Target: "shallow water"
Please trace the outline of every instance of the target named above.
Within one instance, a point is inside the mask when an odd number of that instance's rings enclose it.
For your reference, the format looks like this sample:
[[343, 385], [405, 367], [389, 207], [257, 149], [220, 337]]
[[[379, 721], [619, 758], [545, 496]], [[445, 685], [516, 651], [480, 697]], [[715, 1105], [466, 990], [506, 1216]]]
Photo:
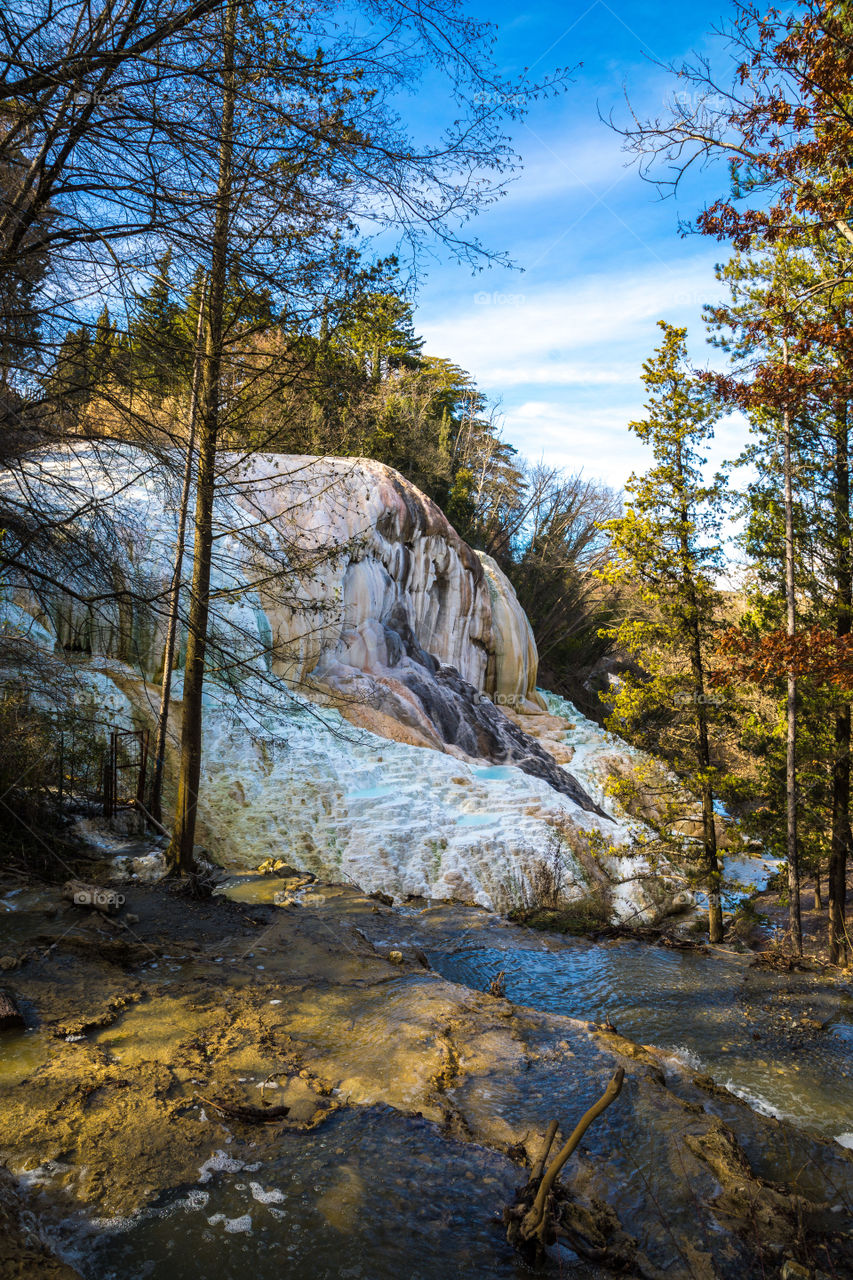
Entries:
[[[510, 1280], [529, 1274], [507, 1247], [495, 1210], [511, 1198], [520, 1173], [507, 1158], [471, 1144], [448, 1141], [430, 1124], [382, 1108], [337, 1114], [320, 1129], [306, 1134], [282, 1134], [279, 1157], [261, 1168], [224, 1151], [201, 1173], [198, 1185], [176, 1189], [154, 1209], [122, 1223], [106, 1223], [66, 1251], [89, 1280], [189, 1280], [198, 1276], [223, 1280], [403, 1280], [441, 1280], [462, 1275]], [[598, 1272], [584, 1263], [575, 1269], [565, 1253], [562, 1274], [593, 1277]]]
[[[434, 968], [448, 979], [483, 990], [495, 973], [503, 969], [508, 1000], [549, 1012], [599, 1022], [609, 1017], [619, 1032], [634, 1040], [671, 1051], [697, 1071], [709, 1074], [764, 1113], [785, 1117], [823, 1136], [836, 1138], [853, 1130], [853, 998], [828, 988], [810, 975], [779, 975], [749, 970], [750, 957], [680, 952], [627, 941], [593, 943], [581, 938], [551, 942], [547, 950], [510, 944], [505, 947], [466, 946], [457, 950], [427, 952]], [[801, 1004], [817, 1003], [819, 1020], [827, 1020], [826, 1030], [804, 1039], [794, 1025]], [[775, 1034], [779, 1012], [791, 1008], [792, 1017], [783, 1019], [784, 1037]]]
[[518, 772], [517, 766], [503, 765], [494, 765], [490, 766], [471, 766], [471, 775], [480, 780], [487, 781], [500, 781], [515, 777]]
[[[591, 1021], [609, 1019], [630, 1039], [671, 1051], [695, 1071], [713, 1076], [763, 1114], [786, 1118], [821, 1136], [837, 1139], [853, 1134], [853, 995], [809, 975], [783, 975], [751, 970], [752, 955], [677, 951], [626, 940], [595, 943], [582, 938], [539, 937], [511, 928], [496, 946], [478, 946], [475, 933], [467, 946], [463, 915], [458, 926], [446, 932], [447, 950], [424, 945], [433, 968], [447, 978], [482, 991], [499, 970], [505, 971], [506, 995], [511, 1001], [549, 1012]], [[222, 891], [243, 902], [274, 902], [284, 883], [275, 877], [235, 876]], [[736, 865], [727, 862], [727, 874], [744, 885], [762, 881], [773, 867], [761, 859], [744, 859]], [[803, 1037], [795, 1025], [804, 1008], [811, 1007], [816, 1020], [826, 1024], [825, 1031]], [[420, 911], [404, 907], [402, 911], [414, 924]]]
[[[450, 1140], [432, 1125], [387, 1108], [343, 1110], [309, 1133], [282, 1133], [277, 1156], [252, 1169], [252, 1152], [235, 1140], [193, 1186], [181, 1186], [162, 1196], [156, 1207], [126, 1222], [88, 1228], [77, 1220], [63, 1227], [65, 1252], [88, 1280], [179, 1280], [192, 1277], [322, 1280], [436, 1280], [458, 1276], [513, 1278], [528, 1274], [507, 1247], [495, 1215], [522, 1177], [518, 1168], [496, 1152]], [[809, 1132], [853, 1142], [853, 998], [809, 975], [778, 975], [749, 969], [751, 956], [672, 951], [626, 940], [597, 943], [537, 935], [464, 908], [410, 906], [399, 913], [416, 932], [423, 919], [422, 941], [434, 968], [446, 978], [480, 990], [502, 969], [510, 1001], [594, 1022], [609, 1017], [623, 1035], [674, 1052], [681, 1061], [727, 1085], [760, 1111], [789, 1117]], [[523, 1077], [498, 1070], [479, 1086], [480, 1104], [462, 1081], [455, 1100], [470, 1111], [479, 1104], [493, 1115], [512, 1115], [541, 1130], [553, 1114], [568, 1118], [585, 1109], [600, 1090], [600, 1069], [578, 1049], [570, 1072], [556, 1072], [548, 1060], [534, 1061]], [[620, 1211], [627, 1229], [642, 1240], [649, 1216], [649, 1178], [653, 1183], [660, 1158], [654, 1145], [661, 1132], [645, 1120], [635, 1130], [653, 1142], [633, 1142], [628, 1160], [617, 1137], [625, 1118], [614, 1110], [603, 1117], [589, 1144], [622, 1187]], [[747, 1110], [730, 1116], [758, 1173], [787, 1179], [804, 1163], [784, 1127], [751, 1126]], [[351, 996], [361, 1041], [380, 1042], [400, 984], [401, 1020], [409, 1019], [412, 990], [402, 975], [382, 988], [383, 1016], [371, 1033], [369, 1006], [376, 993]], [[43, 1031], [16, 1038], [14, 1054], [0, 1053], [0, 1078], [8, 1085], [26, 1076], [44, 1052]], [[241, 902], [274, 902], [287, 883], [282, 877], [234, 876], [224, 891]], [[122, 1022], [100, 1034], [104, 1045], [120, 1061], [135, 1026], [138, 1057], [144, 1009], [126, 1011]], [[600, 1272], [565, 1252], [547, 1273], [590, 1278]], [[790, 1026], [806, 1007], [827, 1029], [804, 1038]], [[8, 911], [4, 924], [29, 919], [27, 934], [40, 928], [40, 905], [33, 901], [29, 911]], [[193, 964], [180, 954], [154, 963], [167, 987], [174, 962]], [[681, 1232], [689, 1232], [694, 1211], [687, 1200], [673, 1219]], [[814, 1199], [832, 1196], [816, 1171]], [[310, 885], [298, 898], [323, 897]], [[257, 945], [258, 969], [265, 963], [264, 947]], [[381, 917], [393, 932], [397, 915]], [[230, 959], [223, 954], [223, 979]]]

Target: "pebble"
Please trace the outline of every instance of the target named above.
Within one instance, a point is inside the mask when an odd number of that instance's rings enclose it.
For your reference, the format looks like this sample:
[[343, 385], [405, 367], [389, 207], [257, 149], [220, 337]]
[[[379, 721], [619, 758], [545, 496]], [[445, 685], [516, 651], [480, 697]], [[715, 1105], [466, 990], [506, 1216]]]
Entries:
[[403, 964], [403, 953], [397, 950], [393, 950], [389, 952], [388, 958], [391, 963], [398, 964]]
[[0, 958], [0, 970], [7, 971], [16, 968], [18, 963], [17, 959], [10, 955], [5, 955]]
[[793, 1260], [788, 1259], [783, 1265], [780, 1274], [780, 1280], [800, 1280], [801, 1276], [805, 1280], [810, 1280], [811, 1272], [805, 1267]]

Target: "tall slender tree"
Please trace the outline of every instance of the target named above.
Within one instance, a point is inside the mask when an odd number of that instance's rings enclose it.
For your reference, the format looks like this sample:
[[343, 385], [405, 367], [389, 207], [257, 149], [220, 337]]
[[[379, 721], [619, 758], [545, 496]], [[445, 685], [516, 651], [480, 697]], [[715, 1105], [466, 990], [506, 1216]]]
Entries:
[[[799, 636], [815, 626], [832, 628], [840, 645], [849, 633], [850, 544], [850, 494], [847, 404], [850, 391], [849, 287], [839, 273], [839, 249], [826, 235], [815, 235], [798, 246], [781, 239], [766, 254], [739, 255], [720, 273], [731, 289], [731, 301], [707, 309], [718, 342], [732, 358], [732, 371], [711, 377], [718, 396], [746, 410], [752, 418], [756, 442], [743, 455], [765, 481], [783, 488], [784, 644], [777, 647], [777, 657], [788, 653], [787, 684], [786, 818], [792, 939], [801, 948], [796, 866], [798, 852], [797, 821], [805, 800], [797, 780], [798, 760], [807, 754], [798, 746], [797, 719], [803, 704], [797, 681]], [[830, 865], [830, 953], [836, 961], [842, 941], [846, 880], [846, 853], [849, 837], [849, 697], [833, 694], [836, 745], [832, 766]], [[778, 535], [761, 481], [751, 487], [749, 504], [754, 518], [748, 528], [748, 550], [771, 566], [777, 561]], [[772, 643], [773, 627], [783, 627], [771, 610], [763, 613], [770, 627], [764, 638]], [[840, 256], [846, 258], [850, 251], [843, 244]], [[780, 673], [770, 666], [767, 675]]]
[[601, 573], [612, 585], [630, 586], [639, 606], [613, 628], [615, 642], [639, 663], [640, 672], [624, 676], [613, 701], [609, 727], [639, 739], [669, 760], [701, 802], [702, 822], [701, 878], [708, 895], [709, 937], [715, 944], [722, 940], [721, 876], [717, 850], [714, 783], [719, 771], [713, 740], [714, 695], [709, 684], [708, 656], [720, 621], [720, 596], [715, 582], [722, 563], [719, 528], [722, 516], [721, 482], [704, 482], [702, 448], [712, 436], [717, 411], [707, 391], [689, 369], [685, 330], [660, 321], [664, 341], [643, 367], [647, 416], [629, 427], [652, 452], [655, 464], [642, 476], [632, 475], [626, 486], [626, 514], [604, 524], [612, 539], [613, 560]]
[[198, 463], [194, 525], [193, 567], [190, 594], [181, 733], [181, 748], [174, 824], [168, 855], [172, 867], [178, 874], [190, 874], [194, 866], [193, 852], [202, 752], [202, 700], [210, 602], [209, 598], [213, 543], [213, 514], [216, 478], [216, 455], [219, 426], [220, 381], [224, 306], [229, 263], [229, 233], [233, 212], [233, 138], [236, 91], [235, 52], [238, 0], [228, 0], [223, 22], [221, 78], [222, 94], [219, 159], [204, 348], [199, 396]]
[[179, 503], [172, 577], [169, 594], [161, 687], [161, 696], [156, 728], [150, 796], [151, 814], [158, 823], [162, 816], [161, 803], [171, 696], [171, 687], [180, 623], [180, 602], [185, 548], [186, 526], [194, 472], [196, 428], [204, 349], [206, 306], [206, 279], [196, 300], [198, 313], [192, 376], [189, 401], [186, 451]]

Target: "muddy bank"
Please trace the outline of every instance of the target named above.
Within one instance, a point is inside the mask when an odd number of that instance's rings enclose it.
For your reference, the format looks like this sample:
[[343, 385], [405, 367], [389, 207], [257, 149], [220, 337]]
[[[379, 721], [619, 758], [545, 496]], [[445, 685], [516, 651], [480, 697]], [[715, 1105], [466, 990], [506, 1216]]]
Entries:
[[[739, 921], [739, 932], [756, 950], [789, 949], [787, 886], [775, 876], [766, 889], [752, 894]], [[825, 877], [821, 883], [820, 897], [816, 898], [814, 881], [806, 878], [802, 881], [800, 901], [804, 956], [819, 964], [828, 964], [828, 910]], [[848, 931], [852, 933], [850, 915], [853, 904], [853, 865], [848, 870], [847, 895]], [[850, 948], [843, 966], [849, 974], [853, 958], [853, 948]]]
[[[523, 1183], [553, 1117], [567, 1133], [619, 1065], [627, 1070], [622, 1096], [587, 1137], [565, 1176], [587, 1254], [560, 1259], [583, 1275], [606, 1274], [616, 1243], [635, 1276], [757, 1278], [793, 1257], [839, 1277], [853, 1266], [850, 1236], [853, 1166], [847, 1151], [756, 1113], [667, 1055], [638, 1045], [618, 1031], [532, 1009], [447, 981], [425, 966], [424, 950], [464, 934], [486, 940], [510, 927], [485, 913], [451, 907], [401, 913], [348, 888], [257, 877], [236, 891], [249, 901], [191, 901], [161, 887], [121, 886], [128, 903], [114, 921], [61, 902], [60, 893], [19, 895], [1, 948], [15, 964], [1, 975], [29, 1021], [26, 1033], [3, 1033], [0, 1099], [3, 1158], [15, 1173], [26, 1177], [48, 1218], [114, 1219], [144, 1212], [178, 1189], [219, 1187], [231, 1168], [279, 1169], [285, 1151], [296, 1171], [327, 1133], [340, 1135], [324, 1177], [351, 1189], [340, 1227], [341, 1255], [365, 1213], [383, 1213], [353, 1163], [350, 1128], [364, 1115], [380, 1167], [384, 1131], [389, 1150], [428, 1149], [456, 1209], [460, 1239], [500, 1213], [514, 1175]], [[488, 1272], [516, 1266], [502, 1241], [490, 1238]], [[484, 1197], [479, 1175], [487, 1165], [495, 1189]], [[432, 1276], [429, 1262], [418, 1256], [412, 1275]], [[311, 1204], [314, 1213], [329, 1188], [321, 1179]], [[86, 1250], [76, 1263], [87, 1277], [107, 1274], [87, 1267]], [[469, 1248], [466, 1274], [479, 1275], [477, 1255]], [[322, 1275], [346, 1274], [332, 1259]], [[220, 1275], [232, 1275], [223, 1253]]]

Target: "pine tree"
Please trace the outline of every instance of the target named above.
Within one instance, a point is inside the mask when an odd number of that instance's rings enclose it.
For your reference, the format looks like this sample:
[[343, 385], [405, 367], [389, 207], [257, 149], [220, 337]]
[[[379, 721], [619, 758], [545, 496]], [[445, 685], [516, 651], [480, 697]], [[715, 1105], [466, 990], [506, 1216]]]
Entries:
[[168, 249], [156, 260], [152, 285], [148, 291], [137, 296], [135, 313], [129, 327], [130, 369], [133, 382], [161, 397], [166, 395], [185, 374], [188, 343], [184, 343], [178, 325], [179, 306], [173, 297], [170, 276], [172, 252]]
[[655, 463], [643, 476], [632, 475], [626, 486], [627, 504], [623, 516], [604, 524], [612, 539], [614, 561], [601, 573], [605, 580], [633, 591], [639, 610], [619, 622], [610, 632], [618, 645], [636, 660], [642, 671], [625, 675], [613, 702], [607, 727], [640, 740], [666, 758], [702, 805], [702, 879], [709, 896], [709, 940], [719, 943], [723, 934], [714, 801], [719, 768], [714, 751], [715, 697], [709, 687], [708, 653], [720, 619], [721, 599], [715, 583], [721, 564], [720, 530], [723, 496], [720, 479], [704, 483], [702, 448], [712, 436], [717, 410], [704, 387], [688, 368], [685, 330], [660, 321], [664, 341], [642, 368], [648, 396], [646, 418], [629, 427], [652, 451]]
[[71, 434], [77, 431], [81, 411], [91, 396], [96, 382], [96, 372], [92, 356], [93, 342], [91, 334], [85, 324], [67, 331], [61, 342], [55, 361], [44, 381], [44, 400], [53, 422], [53, 427], [60, 435]]
[[[740, 255], [718, 273], [730, 286], [731, 300], [707, 310], [720, 346], [733, 358], [732, 372], [712, 379], [718, 395], [748, 411], [755, 440], [743, 457], [758, 473], [747, 494], [746, 548], [756, 567], [752, 607], [729, 646], [739, 671], [770, 686], [785, 681], [786, 758], [786, 835], [792, 940], [801, 949], [798, 876], [800, 829], [806, 827], [813, 871], [819, 876], [824, 843], [820, 834], [829, 827], [829, 952], [835, 962], [843, 951], [850, 794], [850, 693], [834, 686], [831, 660], [798, 678], [795, 660], [798, 645], [817, 628], [831, 631], [841, 647], [849, 636], [853, 587], [850, 547], [850, 456], [848, 411], [853, 363], [850, 328], [849, 248], [822, 235], [806, 234], [799, 225], [764, 254]], [[767, 781], [773, 794], [774, 752], [767, 755]], [[826, 726], [834, 720], [835, 746], [828, 750]], [[768, 659], [756, 664], [754, 655], [763, 650]], [[768, 797], [763, 812], [775, 812]], [[768, 660], [774, 645], [777, 661]]]

